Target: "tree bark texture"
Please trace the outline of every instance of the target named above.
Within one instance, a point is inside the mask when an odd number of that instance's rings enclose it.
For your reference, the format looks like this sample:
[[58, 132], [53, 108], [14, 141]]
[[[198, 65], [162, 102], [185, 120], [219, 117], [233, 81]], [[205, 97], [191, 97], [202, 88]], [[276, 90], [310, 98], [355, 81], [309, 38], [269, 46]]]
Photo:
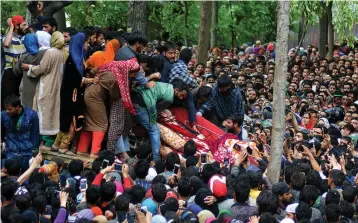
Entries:
[[198, 46], [197, 63], [201, 63], [206, 64], [206, 62], [208, 54], [209, 43], [210, 27], [210, 18], [211, 14], [212, 2], [210, 1], [201, 1], [200, 4], [200, 22], [199, 33]]
[[218, 6], [219, 2], [217, 1], [213, 1], [212, 4], [213, 11], [211, 12], [213, 13], [212, 17], [212, 21], [211, 38], [211, 48], [213, 48], [217, 46], [217, 39], [218, 21]]
[[188, 46], [187, 34], [188, 30], [188, 11], [189, 11], [188, 7], [188, 3], [187, 1], [183, 1], [184, 7], [184, 23], [185, 27], [186, 31], [185, 29], [184, 42], [185, 46]]
[[148, 35], [148, 22], [149, 18], [148, 11], [148, 2], [146, 1], [129, 1], [128, 4], [128, 20], [127, 25], [129, 29], [128, 31], [133, 32], [137, 31], [141, 32], [146, 35]]
[[318, 45], [319, 51], [319, 55], [322, 57], [326, 57], [327, 52], [326, 47], [328, 43], [327, 41], [328, 39], [328, 19], [327, 14], [325, 14], [320, 18], [319, 23], [319, 32], [320, 30], [319, 37], [319, 47]]
[[330, 1], [327, 6], [326, 11], [327, 11], [328, 27], [328, 52], [327, 59], [330, 60], [333, 58], [334, 38], [334, 29], [333, 22], [332, 7], [333, 3], [334, 2]]
[[290, 1], [278, 1], [277, 10], [277, 23], [276, 46], [276, 61], [274, 81], [273, 104], [273, 118], [272, 139], [271, 152], [269, 160], [268, 169], [268, 177], [272, 183], [277, 183], [279, 180], [281, 165], [281, 160], [283, 149], [283, 144], [285, 128], [285, 91], [286, 75], [288, 63], [288, 54], [287, 56], [288, 48], [289, 22], [290, 14]]

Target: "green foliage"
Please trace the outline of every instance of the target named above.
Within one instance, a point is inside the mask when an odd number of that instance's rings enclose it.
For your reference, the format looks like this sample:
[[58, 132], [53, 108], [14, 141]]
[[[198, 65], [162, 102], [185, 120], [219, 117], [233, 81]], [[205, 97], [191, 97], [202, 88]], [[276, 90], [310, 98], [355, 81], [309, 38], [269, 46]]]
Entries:
[[341, 42], [345, 39], [347, 39], [349, 44], [352, 45], [353, 41], [358, 39], [351, 32], [355, 24], [358, 24], [358, 5], [357, 1], [353, 1], [349, 0], [351, 1], [335, 1], [334, 0], [332, 9], [333, 15], [333, 21], [334, 29], [338, 36], [339, 41]]
[[79, 29], [83, 27], [88, 25], [92, 26], [109, 27], [115, 30], [122, 29], [126, 30], [127, 22], [127, 17], [128, 3], [123, 1], [95, 1], [97, 2], [74, 1], [70, 6], [66, 7], [66, 13], [68, 16], [68, 20], [72, 27]]
[[8, 30], [7, 19], [15, 15], [21, 15], [24, 17], [26, 17], [26, 3], [23, 1], [1, 1], [1, 32], [6, 32], [7, 28]]

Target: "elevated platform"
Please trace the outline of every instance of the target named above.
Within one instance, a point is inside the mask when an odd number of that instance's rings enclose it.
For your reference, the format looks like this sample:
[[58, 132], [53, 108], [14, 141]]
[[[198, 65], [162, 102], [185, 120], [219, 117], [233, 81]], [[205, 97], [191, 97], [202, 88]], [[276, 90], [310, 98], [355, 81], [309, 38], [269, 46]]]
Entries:
[[92, 162], [95, 160], [87, 156], [73, 155], [61, 154], [57, 152], [49, 151], [45, 150], [41, 150], [42, 154], [44, 160], [52, 160], [53, 157], [60, 157], [64, 160], [66, 164], [69, 164], [71, 160], [78, 159], [82, 160], [83, 161], [87, 161], [89, 164], [85, 167], [91, 169], [92, 167]]

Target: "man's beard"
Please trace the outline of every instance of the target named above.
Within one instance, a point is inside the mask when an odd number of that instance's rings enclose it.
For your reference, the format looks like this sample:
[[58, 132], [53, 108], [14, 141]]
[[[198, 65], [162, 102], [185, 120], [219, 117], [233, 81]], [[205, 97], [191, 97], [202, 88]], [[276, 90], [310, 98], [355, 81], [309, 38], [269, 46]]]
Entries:
[[228, 126], [226, 129], [228, 133], [230, 133], [234, 134], [235, 133], [235, 129], [231, 127], [228, 128]]
[[248, 99], [248, 101], [251, 105], [252, 104], [256, 102], [256, 99]]
[[26, 33], [27, 32], [21, 29], [18, 29], [18, 34], [22, 36], [24, 36]]

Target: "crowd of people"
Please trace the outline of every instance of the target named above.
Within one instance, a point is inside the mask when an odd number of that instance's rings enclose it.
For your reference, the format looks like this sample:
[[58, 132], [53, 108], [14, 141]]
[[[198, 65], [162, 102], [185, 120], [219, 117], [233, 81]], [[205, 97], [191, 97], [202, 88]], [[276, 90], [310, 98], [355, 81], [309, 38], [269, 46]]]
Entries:
[[[330, 222], [357, 222], [358, 144], [358, 44], [335, 43], [333, 58], [329, 60], [312, 45], [290, 49], [288, 53], [289, 63], [287, 72], [286, 107], [286, 128], [279, 183], [271, 183], [267, 176], [267, 168], [270, 156], [273, 111], [272, 107], [275, 66], [275, 43], [264, 44], [259, 41], [228, 49], [223, 45], [209, 50], [206, 64], [196, 62], [197, 46], [189, 47], [177, 42], [155, 40], [150, 42], [142, 32], [125, 33], [88, 26], [79, 31], [70, 27], [60, 32], [54, 18], [40, 18], [40, 22], [28, 26], [23, 16], [17, 15], [8, 20], [8, 31], [2, 38], [1, 125], [2, 129], [1, 214], [1, 221], [5, 223], [66, 223], [133, 223], [203, 223]], [[60, 154], [49, 160], [42, 159], [45, 151], [69, 155], [74, 158], [67, 164]], [[135, 144], [129, 138], [134, 136]]]

